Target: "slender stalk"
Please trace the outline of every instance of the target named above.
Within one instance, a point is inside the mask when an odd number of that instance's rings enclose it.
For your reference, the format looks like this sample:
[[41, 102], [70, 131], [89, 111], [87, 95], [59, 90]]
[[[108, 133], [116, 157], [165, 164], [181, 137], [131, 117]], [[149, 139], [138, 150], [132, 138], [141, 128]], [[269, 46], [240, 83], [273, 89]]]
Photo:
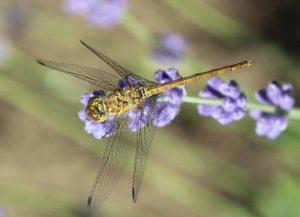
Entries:
[[140, 42], [140, 43], [148, 45], [150, 43], [154, 40], [153, 36], [155, 35], [147, 28], [148, 27], [141, 22], [131, 14], [128, 11], [123, 17], [121, 21], [122, 26]]

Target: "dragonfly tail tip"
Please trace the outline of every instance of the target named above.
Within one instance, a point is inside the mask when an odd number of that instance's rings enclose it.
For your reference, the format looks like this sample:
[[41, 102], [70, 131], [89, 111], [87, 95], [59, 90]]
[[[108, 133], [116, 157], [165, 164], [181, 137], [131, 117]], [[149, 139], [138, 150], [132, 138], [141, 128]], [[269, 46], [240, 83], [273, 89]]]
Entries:
[[250, 67], [254, 62], [255, 61], [249, 60], [247, 62], [247, 67]]

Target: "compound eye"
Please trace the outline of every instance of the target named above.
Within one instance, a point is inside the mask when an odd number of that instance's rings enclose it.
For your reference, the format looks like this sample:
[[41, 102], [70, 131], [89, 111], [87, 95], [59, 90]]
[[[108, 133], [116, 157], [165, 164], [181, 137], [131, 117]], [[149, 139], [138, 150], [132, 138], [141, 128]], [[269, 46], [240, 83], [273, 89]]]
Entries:
[[106, 111], [106, 107], [102, 98], [98, 97], [91, 97], [88, 102], [88, 104], [86, 108], [86, 113], [90, 120], [101, 123], [106, 121], [108, 117], [108, 113]]
[[91, 119], [93, 121], [98, 122], [98, 116], [94, 111], [89, 108], [87, 108], [86, 111], [86, 113], [90, 120]]

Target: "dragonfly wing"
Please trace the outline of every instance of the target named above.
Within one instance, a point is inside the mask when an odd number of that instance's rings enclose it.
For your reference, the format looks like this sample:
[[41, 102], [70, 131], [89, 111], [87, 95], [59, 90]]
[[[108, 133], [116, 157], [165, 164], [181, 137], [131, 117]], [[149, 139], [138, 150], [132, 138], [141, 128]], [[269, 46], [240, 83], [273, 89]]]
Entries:
[[47, 67], [60, 71], [78, 78], [91, 84], [96, 86], [102, 90], [105, 91], [111, 91], [115, 90], [119, 88], [119, 82], [121, 78], [108, 72], [96, 69], [81, 66], [70, 64], [49, 61], [38, 59], [37, 62]]
[[128, 131], [124, 130], [127, 126], [127, 122], [123, 113], [121, 117], [117, 117], [115, 121], [115, 125], [116, 129], [113, 134], [109, 139], [106, 146], [104, 154], [102, 158], [96, 178], [90, 192], [87, 205], [90, 212], [95, 204], [101, 204], [109, 195], [116, 184], [119, 178], [122, 174], [127, 163], [129, 156], [129, 146], [132, 142], [134, 138], [132, 133]]
[[[136, 135], [136, 152], [134, 166], [134, 170], [132, 188], [132, 193], [133, 201], [135, 202], [137, 201], [139, 192], [143, 177], [146, 166], [149, 153], [149, 150], [153, 139], [156, 127], [152, 124], [153, 121], [149, 114], [148, 124], [144, 127], [140, 127], [137, 134]], [[151, 114], [151, 110], [153, 110], [155, 105], [155, 103], [150, 101], [154, 99], [148, 98], [147, 101], [149, 107], [150, 105], [150, 112], [148, 107], [148, 112], [146, 113]], [[146, 108], [142, 107], [140, 109], [144, 110]], [[143, 114], [144, 111], [140, 112]]]
[[[123, 78], [130, 78], [131, 76], [139, 80], [139, 83], [144, 84], [145, 84], [154, 83], [133, 73], [120, 65], [109, 57], [104, 54], [101, 52], [93, 48], [84, 42], [82, 40], [81, 43], [96, 55], [100, 58], [107, 64], [116, 72]], [[136, 81], [132, 81], [132, 84], [136, 83], [134, 82]]]

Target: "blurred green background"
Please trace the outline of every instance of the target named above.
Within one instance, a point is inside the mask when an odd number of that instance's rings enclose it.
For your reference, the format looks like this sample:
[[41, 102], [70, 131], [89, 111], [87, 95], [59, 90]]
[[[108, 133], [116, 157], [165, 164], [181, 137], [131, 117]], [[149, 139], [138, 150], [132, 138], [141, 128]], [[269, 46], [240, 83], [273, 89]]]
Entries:
[[[81, 107], [79, 100], [82, 93], [91, 89], [87, 84], [74, 78], [38, 65], [34, 59], [42, 58], [107, 69], [104, 64], [80, 44], [78, 40], [83, 40], [110, 56], [122, 65], [139, 75], [152, 79], [154, 70], [176, 66], [184, 77], [203, 70], [234, 63], [246, 59], [255, 60], [255, 65], [249, 69], [227, 75], [226, 78], [235, 79], [246, 92], [250, 101], [254, 101], [253, 93], [273, 79], [294, 84], [296, 103], [299, 98], [300, 17], [300, 1], [216, 0], [128, 0], [128, 10], [122, 18], [121, 23], [111, 28], [103, 29], [89, 24], [81, 17], [68, 15], [62, 12], [62, 0], [45, 1], [31, 0], [14, 1], [2, 0], [0, 4], [0, 37], [7, 49], [6, 58], [0, 65], [0, 205], [8, 217], [21, 216], [84, 216], [87, 196], [95, 177], [99, 160], [103, 152], [106, 140], [95, 140], [83, 130], [83, 124], [76, 116]], [[214, 119], [198, 116], [195, 104], [183, 104], [179, 115], [169, 126], [157, 130], [152, 146], [138, 202], [134, 205], [131, 198], [131, 180], [133, 168], [133, 154], [126, 171], [118, 185], [102, 207], [102, 216], [143, 216], [240, 217], [300, 217], [300, 133], [299, 122], [290, 120], [288, 128], [275, 142], [254, 135], [255, 123], [248, 117], [239, 122], [224, 126], [219, 125]], [[176, 32], [186, 37], [189, 43], [188, 55], [179, 65], [163, 65], [151, 60], [151, 48], [155, 45], [154, 36], [161, 32]], [[204, 81], [187, 86], [188, 95], [193, 96], [205, 85]]]

